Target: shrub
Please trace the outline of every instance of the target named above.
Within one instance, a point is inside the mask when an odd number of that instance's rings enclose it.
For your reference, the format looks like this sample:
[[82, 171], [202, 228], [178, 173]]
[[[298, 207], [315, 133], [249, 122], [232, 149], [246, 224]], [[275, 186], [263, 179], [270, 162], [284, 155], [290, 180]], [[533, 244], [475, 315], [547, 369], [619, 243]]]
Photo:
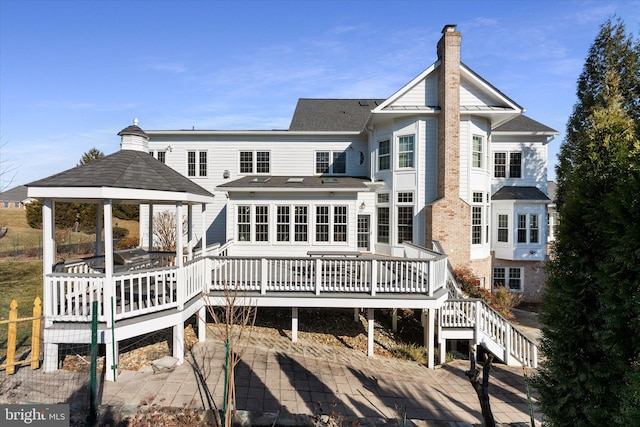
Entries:
[[463, 291], [467, 297], [472, 298], [480, 299], [490, 306], [507, 319], [513, 319], [514, 317], [512, 310], [522, 302], [522, 295], [510, 292], [503, 287], [499, 287], [492, 293], [487, 289], [480, 287], [480, 283], [472, 270], [468, 267], [462, 267], [454, 270], [454, 275], [461, 286]]
[[118, 241], [115, 247], [116, 250], [130, 249], [135, 248], [139, 246], [139, 239], [136, 237], [130, 236], [126, 236]]
[[113, 229], [113, 238], [116, 239], [121, 239], [125, 237], [129, 234], [129, 230], [125, 228], [116, 226]]

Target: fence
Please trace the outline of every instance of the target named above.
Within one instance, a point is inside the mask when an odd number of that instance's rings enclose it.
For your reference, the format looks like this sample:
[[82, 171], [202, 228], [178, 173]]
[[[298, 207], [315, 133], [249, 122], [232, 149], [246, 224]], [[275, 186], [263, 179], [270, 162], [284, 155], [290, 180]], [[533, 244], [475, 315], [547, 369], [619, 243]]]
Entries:
[[[6, 374], [11, 375], [15, 373], [15, 367], [17, 366], [30, 364], [32, 370], [39, 368], [42, 316], [42, 303], [40, 298], [36, 297], [34, 301], [33, 312], [33, 317], [18, 318], [17, 302], [13, 300], [10, 305], [9, 319], [0, 321], [0, 325], [7, 325], [7, 347], [5, 363], [1, 364], [0, 369], [6, 369]], [[31, 339], [31, 350], [29, 359], [16, 361], [16, 349], [18, 326], [20, 322], [32, 322]]]

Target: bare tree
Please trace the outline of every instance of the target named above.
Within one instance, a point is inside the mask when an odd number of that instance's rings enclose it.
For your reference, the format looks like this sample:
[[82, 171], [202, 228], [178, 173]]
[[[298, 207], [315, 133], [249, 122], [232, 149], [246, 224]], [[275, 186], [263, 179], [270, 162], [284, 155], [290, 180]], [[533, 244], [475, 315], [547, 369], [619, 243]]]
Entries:
[[18, 173], [19, 166], [12, 162], [2, 157], [2, 153], [3, 149], [7, 144], [9, 142], [0, 143], [0, 192], [4, 191], [10, 187]]
[[231, 288], [225, 284], [224, 291], [224, 306], [214, 306], [207, 304], [209, 312], [214, 322], [209, 328], [215, 336], [225, 343], [225, 384], [223, 408], [223, 426], [228, 427], [232, 426], [233, 416], [235, 412], [235, 368], [241, 359], [248, 345], [255, 321], [257, 309], [249, 299], [244, 306], [240, 304], [240, 299], [245, 296], [239, 296], [237, 287]]
[[[166, 210], [155, 214], [153, 218], [153, 227], [154, 247], [161, 251], [176, 252], [177, 238], [176, 215], [174, 211]], [[185, 236], [187, 232], [187, 224], [185, 219], [183, 217], [182, 224], [182, 232]]]

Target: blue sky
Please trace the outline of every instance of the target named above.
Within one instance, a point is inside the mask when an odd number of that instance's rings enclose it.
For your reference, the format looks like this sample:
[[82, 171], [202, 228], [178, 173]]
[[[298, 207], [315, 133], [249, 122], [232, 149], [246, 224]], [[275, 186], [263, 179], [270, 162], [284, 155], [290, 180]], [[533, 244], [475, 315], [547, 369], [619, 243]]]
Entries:
[[[529, 116], [562, 132], [576, 100], [575, 85], [589, 48], [603, 22], [614, 14], [622, 19], [636, 40], [640, 34], [640, 1], [411, 1], [342, 0], [338, 1], [150, 1], [28, 1], [0, 0], [0, 135], [2, 168], [10, 166], [18, 170], [12, 185], [24, 184], [76, 166], [83, 153], [94, 147], [108, 154], [119, 150], [118, 132], [138, 118], [142, 129], [287, 129], [298, 98], [387, 98], [436, 60], [435, 46], [444, 24], [457, 24], [462, 36], [462, 61], [526, 109]], [[550, 178], [563, 133], [550, 144]]]

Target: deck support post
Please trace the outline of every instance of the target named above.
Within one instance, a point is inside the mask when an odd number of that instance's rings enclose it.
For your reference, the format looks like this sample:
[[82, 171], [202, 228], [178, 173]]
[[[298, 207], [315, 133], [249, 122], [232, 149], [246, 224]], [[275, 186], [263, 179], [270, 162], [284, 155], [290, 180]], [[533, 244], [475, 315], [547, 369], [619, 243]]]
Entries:
[[428, 358], [427, 365], [428, 369], [434, 369], [434, 361], [435, 359], [434, 355], [435, 347], [434, 343], [435, 339], [434, 337], [435, 331], [435, 320], [434, 309], [424, 309], [422, 312], [422, 323], [424, 332], [424, 345], [426, 349]]
[[173, 357], [178, 359], [178, 364], [182, 364], [184, 361], [184, 325], [182, 321], [173, 327]]
[[359, 318], [360, 309], [358, 308], [354, 308], [354, 322], [359, 322], [360, 319]]
[[292, 337], [291, 339], [294, 344], [298, 341], [298, 323], [299, 311], [298, 307], [292, 307], [292, 322], [291, 326], [292, 330]]
[[392, 330], [393, 332], [397, 332], [398, 311], [398, 309], [397, 308], [393, 308], [392, 311]]
[[367, 344], [367, 354], [370, 358], [374, 356], [374, 308], [368, 308], [367, 310], [368, 330], [367, 335], [368, 333]]
[[58, 370], [58, 343], [46, 343], [45, 341], [44, 348], [44, 353], [43, 368], [45, 373], [52, 372]]
[[207, 307], [203, 305], [198, 311], [197, 317], [198, 317], [197, 325], [198, 329], [198, 342], [202, 342], [206, 341], [206, 325]]

